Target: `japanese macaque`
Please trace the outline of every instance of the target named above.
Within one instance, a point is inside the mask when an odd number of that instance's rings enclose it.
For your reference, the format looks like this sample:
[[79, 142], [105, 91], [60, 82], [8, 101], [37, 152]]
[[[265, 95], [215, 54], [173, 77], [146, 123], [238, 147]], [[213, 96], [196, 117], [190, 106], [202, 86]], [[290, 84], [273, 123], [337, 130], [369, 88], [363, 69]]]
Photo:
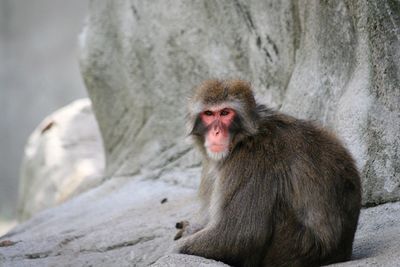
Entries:
[[249, 83], [241, 80], [209, 80], [200, 85], [195, 91], [189, 106], [189, 123], [190, 133], [196, 145], [203, 155], [203, 168], [199, 194], [202, 206], [195, 222], [182, 221], [176, 225], [179, 230], [176, 236], [178, 252], [214, 259], [235, 266], [317, 266], [349, 260], [352, 252], [352, 245], [357, 225], [361, 203], [361, 190], [359, 174], [352, 158], [340, 142], [329, 132], [311, 123], [274, 111], [256, 103]]

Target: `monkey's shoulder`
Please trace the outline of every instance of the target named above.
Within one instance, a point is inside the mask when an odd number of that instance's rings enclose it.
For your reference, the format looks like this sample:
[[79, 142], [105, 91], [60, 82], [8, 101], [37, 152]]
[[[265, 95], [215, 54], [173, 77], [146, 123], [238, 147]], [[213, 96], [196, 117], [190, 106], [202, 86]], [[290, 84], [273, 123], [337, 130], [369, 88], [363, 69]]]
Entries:
[[259, 133], [253, 137], [258, 141], [262, 140], [279, 141], [285, 141], [285, 143], [292, 145], [296, 143], [305, 143], [309, 145], [324, 143], [326, 145], [332, 144], [341, 146], [341, 143], [334, 133], [328, 129], [321, 126], [321, 125], [314, 121], [299, 119], [284, 113], [269, 110], [269, 111], [261, 114], [259, 122]]
[[315, 163], [323, 161], [353, 161], [349, 153], [337, 137], [333, 133], [314, 122], [305, 120], [298, 119], [292, 116], [282, 113], [269, 110], [261, 114], [259, 121], [259, 129], [257, 133], [244, 139], [238, 146], [237, 153], [244, 155], [254, 155], [254, 158], [275, 162], [284, 161], [288, 163], [297, 159], [301, 159], [314, 162]]

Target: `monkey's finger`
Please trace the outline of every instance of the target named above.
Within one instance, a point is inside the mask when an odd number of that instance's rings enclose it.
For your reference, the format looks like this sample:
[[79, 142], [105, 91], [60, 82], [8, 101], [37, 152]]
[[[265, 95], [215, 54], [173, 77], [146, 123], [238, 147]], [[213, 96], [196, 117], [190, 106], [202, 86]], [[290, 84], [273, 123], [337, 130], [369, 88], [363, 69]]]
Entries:
[[183, 227], [183, 222], [181, 221], [182, 222], [177, 222], [175, 226], [176, 229], [182, 229]]
[[178, 222], [177, 222], [175, 226], [177, 229], [182, 229], [186, 228], [189, 224], [190, 223], [186, 220]]
[[181, 231], [178, 231], [174, 238], [174, 240], [176, 240], [180, 239], [183, 235], [184, 230], [179, 230]]

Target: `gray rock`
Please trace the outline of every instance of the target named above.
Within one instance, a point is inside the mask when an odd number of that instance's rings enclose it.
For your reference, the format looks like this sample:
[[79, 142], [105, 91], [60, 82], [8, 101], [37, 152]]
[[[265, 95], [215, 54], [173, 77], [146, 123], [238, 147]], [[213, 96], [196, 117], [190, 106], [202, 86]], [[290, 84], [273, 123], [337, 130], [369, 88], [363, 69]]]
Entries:
[[[352, 260], [347, 262], [330, 265], [331, 266], [355, 267], [374, 266], [398, 266], [399, 262], [400, 244], [399, 240], [400, 234], [400, 228], [398, 222], [400, 215], [400, 202], [395, 203], [391, 203], [372, 208], [362, 210], [359, 224], [355, 239]], [[213, 261], [187, 255], [176, 255], [174, 254], [163, 257], [152, 266], [156, 267], [167, 266], [210, 266], [214, 267], [227, 265]]]
[[[71, 200], [54, 208], [46, 210], [36, 215], [28, 221], [18, 226], [4, 236], [0, 238], [0, 266], [147, 266], [155, 262], [162, 256], [171, 252], [174, 245], [175, 223], [179, 220], [190, 217], [197, 204], [193, 201], [195, 190], [167, 184], [161, 181], [143, 181], [146, 177], [115, 177], [102, 185], [82, 194]], [[6, 240], [10, 240], [12, 245], [6, 247], [1, 245]]]
[[363, 178], [363, 204], [372, 205], [400, 199], [400, 162], [399, 158], [400, 106], [399, 71], [400, 41], [400, 14], [397, 3], [390, 0], [378, 5], [374, 2], [354, 1], [312, 2], [301, 4], [296, 1], [180, 1], [176, 2], [154, 1], [119, 1], [92, 2], [88, 24], [81, 37], [81, 61], [82, 71], [104, 139], [108, 175], [127, 175], [147, 173], [151, 179], [160, 177], [178, 169], [189, 170], [199, 162], [188, 145], [182, 142], [186, 101], [192, 87], [204, 79], [212, 77], [240, 77], [251, 81], [260, 101], [299, 117], [316, 120], [335, 131], [346, 144], [356, 159]]
[[80, 99], [46, 117], [30, 136], [27, 144], [21, 169], [20, 192], [19, 197], [18, 214], [19, 220], [26, 220], [37, 212], [64, 202], [74, 196], [102, 183], [104, 168], [104, 156], [100, 133], [91, 108], [91, 103], [89, 99]]
[[361, 211], [359, 223], [355, 238], [353, 250], [353, 257], [352, 261], [333, 265], [334, 266], [344, 266], [348, 267], [359, 266], [399, 266], [400, 244], [400, 227], [399, 223], [400, 213], [400, 202], [390, 203], [371, 208], [365, 209]]
[[[225, 266], [214, 261], [186, 255], [171, 254], [174, 247], [175, 222], [183, 218], [190, 218], [197, 205], [193, 199], [195, 190], [167, 184], [162, 181], [146, 181], [146, 177], [117, 177], [57, 207], [43, 211], [0, 238], [0, 266], [147, 266], [153, 264], [157, 266]], [[398, 222], [400, 215], [400, 201], [362, 210], [359, 225], [355, 239], [353, 260], [335, 266], [397, 266], [400, 249], [400, 226]], [[11, 245], [2, 247], [3, 241], [11, 241]], [[161, 203], [163, 199], [168, 199], [165, 203]]]
[[370, 205], [399, 200], [400, 196], [400, 139], [397, 134], [400, 130], [400, 61], [396, 60], [400, 55], [400, 15], [398, 3], [387, 1], [383, 3], [359, 1], [337, 1], [300, 6], [301, 41], [296, 54], [295, 67], [286, 91], [282, 109], [300, 117], [315, 119], [334, 129], [345, 142], [356, 159], [363, 177], [363, 204]]
[[212, 260], [211, 260], [200, 257], [189, 255], [176, 254], [172, 254], [163, 257], [154, 264], [150, 266], [155, 267], [189, 267], [193, 266], [204, 267], [227, 267], [229, 266], [223, 263]]

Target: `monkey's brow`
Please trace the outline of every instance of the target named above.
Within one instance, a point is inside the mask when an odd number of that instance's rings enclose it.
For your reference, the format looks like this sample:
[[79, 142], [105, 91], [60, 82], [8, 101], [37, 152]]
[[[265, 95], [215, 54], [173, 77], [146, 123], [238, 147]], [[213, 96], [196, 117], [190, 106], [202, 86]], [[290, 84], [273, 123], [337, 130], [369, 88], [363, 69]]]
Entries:
[[233, 108], [231, 107], [230, 106], [225, 104], [220, 104], [222, 105], [216, 105], [205, 107], [203, 111], [212, 111], [212, 112]]
[[226, 85], [223, 90], [223, 98], [227, 98], [228, 96], [228, 88]]

